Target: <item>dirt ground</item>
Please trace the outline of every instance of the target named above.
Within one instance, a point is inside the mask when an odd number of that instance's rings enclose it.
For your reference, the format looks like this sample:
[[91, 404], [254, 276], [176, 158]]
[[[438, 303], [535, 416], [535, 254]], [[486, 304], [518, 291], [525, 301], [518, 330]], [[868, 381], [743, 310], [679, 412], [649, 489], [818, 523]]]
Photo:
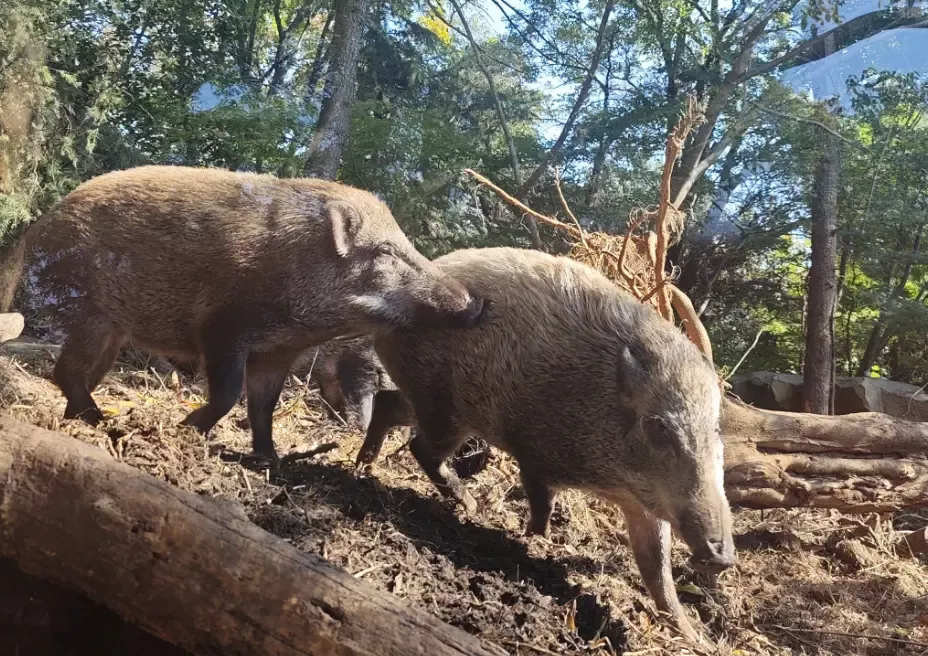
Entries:
[[[50, 381], [52, 355], [4, 356], [0, 350], [0, 412], [99, 446], [123, 461], [182, 488], [240, 503], [253, 522], [305, 551], [316, 553], [356, 576], [514, 654], [720, 654], [738, 656], [789, 654], [889, 656], [899, 654], [928, 655], [928, 562], [898, 557], [891, 547], [899, 532], [928, 523], [928, 512], [852, 518], [828, 511], [736, 511], [735, 531], [740, 563], [713, 586], [685, 567], [686, 547], [675, 546], [674, 569], [680, 596], [692, 617], [699, 620], [715, 645], [698, 651], [688, 647], [657, 619], [627, 545], [621, 513], [605, 503], [578, 493], [560, 493], [549, 539], [522, 537], [527, 509], [513, 461], [496, 451], [467, 483], [481, 510], [471, 518], [437, 494], [395, 432], [370, 472], [356, 472], [352, 462], [363, 438], [326, 418], [317, 391], [294, 379], [287, 386], [275, 419], [275, 440], [280, 454], [300, 445], [316, 455], [288, 464], [278, 478], [243, 457], [251, 443], [242, 403], [206, 439], [176, 424], [205, 398], [202, 381], [148, 368], [135, 354], [110, 374], [94, 394], [108, 418], [98, 429], [61, 420], [65, 401]], [[481, 458], [459, 460], [462, 471]]]

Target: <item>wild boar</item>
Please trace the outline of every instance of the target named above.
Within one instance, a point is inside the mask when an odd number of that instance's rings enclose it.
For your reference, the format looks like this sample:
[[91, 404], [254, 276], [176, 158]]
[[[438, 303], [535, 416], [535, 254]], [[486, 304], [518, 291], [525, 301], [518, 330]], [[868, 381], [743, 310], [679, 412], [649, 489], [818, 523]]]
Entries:
[[[65, 341], [53, 375], [67, 399], [65, 418], [79, 417], [94, 425], [103, 417], [90, 394], [111, 367], [125, 341], [160, 355], [199, 362], [207, 374], [209, 402], [182, 421], [205, 434], [235, 405], [245, 386], [254, 451], [275, 460], [271, 416], [289, 370], [299, 352], [339, 335], [359, 335], [411, 324], [466, 328], [477, 322], [483, 303], [414, 249], [385, 204], [366, 191], [319, 179], [278, 179], [271, 176], [184, 167], [148, 166], [102, 175], [77, 187], [24, 233], [24, 273], [29, 291], [25, 311], [54, 325]], [[0, 300], [10, 297], [10, 290], [0, 290]]]
[[337, 415], [349, 425], [365, 433], [370, 422], [375, 394], [381, 389], [395, 389], [374, 351], [371, 336], [366, 335], [358, 338], [334, 339], [302, 353], [297, 359], [292, 369], [293, 374], [302, 377], [308, 375], [310, 380], [318, 385], [328, 416], [335, 420]]
[[442, 493], [456, 498], [472, 513], [477, 504], [444, 461], [467, 437], [476, 436], [515, 457], [530, 509], [526, 534], [547, 534], [556, 489], [582, 489], [621, 506], [627, 520], [630, 541], [641, 575], [658, 608], [669, 613], [680, 632], [697, 639], [676, 595], [670, 565], [671, 529], [681, 536], [692, 552], [693, 567], [718, 572], [735, 564], [730, 511], [723, 487], [723, 446], [719, 433], [720, 389], [714, 368], [689, 340], [651, 308], [636, 301], [594, 269], [566, 258], [506, 247], [456, 251], [433, 262], [487, 302], [482, 322], [469, 331], [405, 328], [375, 336], [374, 349], [399, 391], [378, 391], [367, 437], [357, 458], [359, 465], [375, 460], [387, 430], [396, 425], [417, 425], [409, 450]]
[[[333, 420], [339, 420], [365, 434], [371, 421], [376, 393], [381, 390], [396, 390], [395, 386], [374, 352], [372, 339], [369, 335], [357, 338], [335, 339], [300, 354], [291, 372], [301, 377], [308, 375], [311, 381], [317, 384], [329, 418]], [[404, 426], [401, 431], [404, 439], [408, 441], [411, 432], [409, 427]]]

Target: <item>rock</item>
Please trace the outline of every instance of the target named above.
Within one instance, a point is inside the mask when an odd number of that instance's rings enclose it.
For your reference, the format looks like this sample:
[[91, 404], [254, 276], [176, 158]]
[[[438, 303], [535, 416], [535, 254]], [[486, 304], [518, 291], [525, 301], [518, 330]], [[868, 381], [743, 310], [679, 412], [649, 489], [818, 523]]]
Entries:
[[901, 555], [913, 557], [921, 554], [928, 553], [928, 527], [927, 527], [905, 534], [897, 543], [897, 550]]
[[763, 409], [780, 410], [797, 412], [802, 410], [802, 377], [794, 374], [784, 374], [769, 372], [755, 372], [747, 375], [747, 383], [752, 399], [749, 403]]
[[[842, 415], [864, 412], [880, 412], [894, 417], [915, 421], [928, 421], [928, 393], [913, 385], [877, 378], [838, 378], [836, 382], [835, 399], [835, 415]], [[729, 382], [732, 386], [732, 392], [744, 401], [761, 409], [800, 412], [802, 408], [802, 376], [769, 372], [756, 372], [733, 377]]]
[[24, 319], [22, 315], [18, 313], [5, 313], [0, 315], [0, 344], [16, 338], [22, 333], [24, 326]]
[[836, 414], [847, 414], [864, 411], [881, 412], [896, 417], [913, 421], [928, 421], [928, 393], [913, 385], [877, 378], [846, 378], [836, 380]]

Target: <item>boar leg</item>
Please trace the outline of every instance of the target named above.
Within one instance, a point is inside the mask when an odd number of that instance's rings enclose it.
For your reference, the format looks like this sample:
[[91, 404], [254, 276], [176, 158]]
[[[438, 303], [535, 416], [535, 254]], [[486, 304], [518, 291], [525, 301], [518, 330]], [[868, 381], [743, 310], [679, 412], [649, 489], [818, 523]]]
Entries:
[[53, 376], [56, 383], [68, 400], [64, 414], [65, 420], [78, 418], [95, 427], [104, 417], [91, 396], [92, 392], [112, 366], [124, 341], [124, 336], [113, 330], [112, 326], [99, 320], [85, 319], [79, 328], [72, 326], [55, 366]]
[[374, 392], [365, 392], [357, 402], [352, 404], [356, 407], [355, 411], [359, 430], [365, 432], [370, 424], [373, 414]]
[[215, 347], [208, 348], [205, 358], [209, 397], [207, 404], [189, 414], [181, 423], [182, 426], [192, 426], [205, 435], [214, 427], [216, 423], [232, 409], [242, 394], [245, 374], [246, 352], [242, 349], [223, 350]]
[[520, 468], [520, 476], [523, 488], [528, 501], [530, 514], [525, 533], [526, 536], [536, 535], [543, 536], [547, 535], [550, 520], [553, 510], [554, 489], [544, 481], [526, 473]]
[[415, 422], [415, 415], [398, 390], [380, 390], [374, 395], [372, 412], [368, 425], [364, 442], [356, 458], [356, 466], [373, 463], [379, 455], [388, 432], [394, 427], [400, 425], [408, 426]]
[[273, 411], [278, 401], [285, 382], [296, 356], [284, 355], [269, 356], [263, 353], [259, 356], [253, 354], [247, 359], [246, 376], [248, 416], [252, 434], [253, 452], [273, 460], [277, 459], [272, 437]]
[[669, 614], [674, 627], [690, 640], [699, 643], [699, 637], [686, 616], [677, 596], [671, 569], [671, 528], [669, 523], [656, 518], [635, 502], [627, 502], [620, 504], [626, 519], [630, 542], [642, 578], [659, 611]]
[[345, 394], [345, 408], [344, 417], [347, 423], [362, 432], [366, 432], [370, 424], [372, 418], [374, 401], [374, 392], [351, 390]]
[[435, 430], [439, 427], [422, 422], [410, 444], [410, 451], [425, 472], [443, 495], [455, 499], [461, 503], [470, 515], [476, 512], [477, 504], [460, 479], [444, 462], [451, 455], [466, 441], [466, 435], [456, 435], [448, 429]]

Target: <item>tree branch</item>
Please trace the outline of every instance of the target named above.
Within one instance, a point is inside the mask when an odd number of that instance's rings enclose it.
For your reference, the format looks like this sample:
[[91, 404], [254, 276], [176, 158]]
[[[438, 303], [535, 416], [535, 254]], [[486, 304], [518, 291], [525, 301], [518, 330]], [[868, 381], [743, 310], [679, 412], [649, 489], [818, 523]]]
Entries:
[[684, 180], [678, 183], [678, 188], [675, 192], [673, 204], [680, 206], [694, 185], [708, 169], [712, 167], [730, 146], [747, 131], [759, 111], [756, 107], [752, 109], [737, 118], [734, 124], [722, 137], [699, 161], [696, 165], [692, 167]]
[[[572, 70], [584, 72], [588, 69], [578, 63], [569, 63], [570, 56], [562, 50], [552, 41], [522, 12], [504, 0], [491, 0], [509, 24], [512, 29], [518, 33], [525, 43], [548, 63], [560, 65]], [[534, 44], [530, 36], [521, 30], [503, 7], [503, 5], [514, 13], [525, 22], [531, 32], [535, 33], [544, 44], [552, 50], [555, 55], [562, 58], [562, 61], [557, 61]]]
[[334, 11], [330, 9], [320, 35], [307, 83], [304, 101], [307, 105], [315, 94], [316, 88], [321, 77], [325, 58], [325, 54], [326, 39], [334, 17]]
[[524, 197], [533, 187], [558, 155], [570, 132], [587, 98], [602, 56], [610, 17], [615, 5], [615, 0], [607, 0], [601, 19], [594, 51], [587, 74], [582, 84], [576, 100], [558, 138], [539, 164], [518, 191], [517, 196]]
[[[511, 167], [515, 184], [521, 186], [521, 173], [517, 151], [509, 127], [508, 121], [491, 73], [482, 60], [478, 46], [458, 0], [449, 0], [460, 19], [468, 41], [472, 50], [476, 63], [486, 80], [494, 102], [494, 106], [503, 131], [509, 153]], [[535, 219], [529, 215], [524, 216], [531, 239], [534, 248], [541, 250], [543, 246]]]

